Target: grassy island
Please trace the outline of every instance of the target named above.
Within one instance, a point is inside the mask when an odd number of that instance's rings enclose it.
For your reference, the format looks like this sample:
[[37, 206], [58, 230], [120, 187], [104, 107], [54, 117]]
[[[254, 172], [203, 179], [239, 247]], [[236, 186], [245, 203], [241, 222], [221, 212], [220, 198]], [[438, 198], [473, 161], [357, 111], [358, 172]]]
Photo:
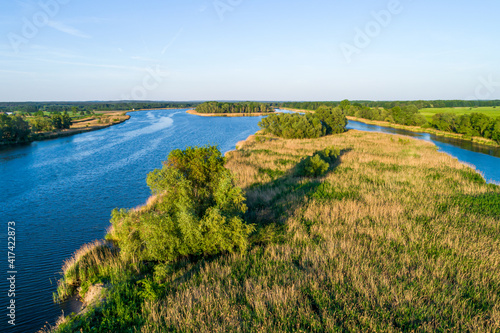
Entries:
[[[82, 248], [66, 265], [61, 291], [71, 284], [86, 298], [88, 307], [81, 313], [61, 319], [54, 332], [193, 332], [257, 332], [309, 331], [316, 332], [353, 331], [475, 331], [494, 332], [500, 328], [500, 187], [486, 183], [477, 172], [448, 155], [441, 153], [430, 143], [398, 136], [350, 130], [344, 133], [311, 139], [285, 139], [259, 133], [238, 144], [238, 149], [226, 154], [225, 167], [230, 170], [236, 186], [242, 189], [247, 203], [238, 213], [247, 225], [236, 239], [240, 241], [251, 231], [243, 247], [235, 251], [218, 251], [200, 255], [186, 255], [165, 263], [152, 258], [135, 261], [120, 254], [120, 250], [109, 241], [100, 241]], [[162, 194], [156, 193], [145, 206], [130, 213], [139, 222], [143, 212], [154, 213]], [[303, 172], [305, 164], [317, 159], [321, 172]]]

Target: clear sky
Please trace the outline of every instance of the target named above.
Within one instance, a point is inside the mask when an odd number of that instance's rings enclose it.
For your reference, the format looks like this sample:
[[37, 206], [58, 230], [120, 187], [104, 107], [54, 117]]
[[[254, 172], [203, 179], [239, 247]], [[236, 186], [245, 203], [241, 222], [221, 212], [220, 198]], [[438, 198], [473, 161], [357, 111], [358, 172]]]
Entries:
[[307, 0], [145, 0], [141, 1], [105, 0], [11, 0], [2, 2], [0, 16], [0, 101], [75, 101], [132, 99], [159, 100], [338, 100], [346, 98], [354, 100], [475, 99], [500, 99], [500, 2], [496, 0], [487, 1], [453, 0]]

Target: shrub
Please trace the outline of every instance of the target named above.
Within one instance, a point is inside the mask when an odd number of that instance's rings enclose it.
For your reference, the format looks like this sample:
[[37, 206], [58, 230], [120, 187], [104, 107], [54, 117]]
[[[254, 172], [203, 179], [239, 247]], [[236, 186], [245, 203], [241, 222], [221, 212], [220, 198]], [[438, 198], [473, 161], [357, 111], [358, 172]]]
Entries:
[[328, 147], [320, 151], [315, 152], [313, 155], [301, 160], [301, 161], [298, 165], [296, 174], [299, 176], [312, 177], [317, 177], [322, 175], [328, 171], [333, 163], [334, 163], [340, 154], [340, 151], [336, 148], [332, 147]]
[[242, 217], [247, 209], [241, 189], [235, 186], [231, 174], [224, 166], [225, 160], [217, 147], [191, 147], [184, 150], [175, 150], [171, 152], [162, 169], [155, 170], [148, 175], [147, 182], [154, 195], [145, 207], [128, 211], [115, 209], [112, 214], [113, 228], [108, 238], [114, 240], [120, 248], [122, 256], [126, 259], [153, 261], [168, 263], [183, 257], [193, 255], [213, 255], [224, 251], [243, 250], [247, 247], [248, 235], [254, 230], [253, 226], [245, 224]]

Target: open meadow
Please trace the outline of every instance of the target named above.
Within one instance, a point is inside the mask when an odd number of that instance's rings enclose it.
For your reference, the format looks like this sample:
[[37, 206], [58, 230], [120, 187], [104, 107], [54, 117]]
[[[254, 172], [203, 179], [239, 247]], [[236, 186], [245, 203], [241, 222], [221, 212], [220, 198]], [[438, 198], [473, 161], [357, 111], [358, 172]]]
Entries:
[[455, 108], [428, 108], [420, 109], [420, 113], [426, 117], [430, 121], [434, 114], [441, 113], [453, 113], [457, 115], [460, 115], [474, 113], [481, 113], [493, 118], [500, 117], [500, 107], [477, 107], [473, 108], [469, 107], [457, 107]]

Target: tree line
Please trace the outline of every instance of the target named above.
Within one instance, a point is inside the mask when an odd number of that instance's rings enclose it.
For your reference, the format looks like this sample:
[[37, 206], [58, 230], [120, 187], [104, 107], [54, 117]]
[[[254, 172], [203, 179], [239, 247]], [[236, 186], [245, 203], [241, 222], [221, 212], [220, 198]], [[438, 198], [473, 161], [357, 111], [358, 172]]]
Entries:
[[[481, 113], [473, 113], [460, 116], [452, 113], [436, 113], [430, 122], [421, 114], [417, 105], [413, 104], [397, 105], [389, 108], [379, 107], [370, 107], [357, 102], [352, 103], [346, 99], [340, 102], [329, 102], [327, 106], [318, 107], [319, 109], [326, 108], [340, 109], [345, 115], [369, 120], [384, 121], [396, 124], [411, 126], [419, 126], [425, 128], [433, 128], [442, 131], [460, 134], [463, 134], [468, 137], [481, 137], [494, 140], [500, 144], [500, 117], [493, 118]], [[295, 137], [317, 137], [322, 135], [321, 128], [318, 124], [312, 121], [313, 117], [297, 118], [294, 114], [280, 118], [271, 118], [262, 122], [262, 125], [276, 135], [282, 136], [290, 138]], [[301, 102], [299, 103], [288, 103], [294, 107], [292, 108], [309, 109], [322, 102]], [[453, 103], [453, 101], [445, 101], [448, 103]], [[296, 130], [296, 134], [291, 133]]]
[[26, 118], [21, 115], [12, 115], [0, 114], [0, 143], [16, 143], [30, 141], [33, 135], [37, 132], [45, 132], [55, 130], [69, 129], [72, 123], [72, 119], [67, 112], [61, 113], [56, 113], [49, 116], [44, 116], [43, 113], [32, 117]]
[[347, 119], [342, 109], [338, 107], [334, 108], [326, 106], [321, 106], [312, 114], [308, 113], [303, 115], [299, 114], [273, 114], [263, 119], [259, 123], [260, 127], [267, 132], [280, 137], [297, 139], [308, 138], [316, 138], [331, 134], [343, 133], [347, 124]]
[[459, 115], [448, 113], [438, 113], [433, 116], [430, 126], [436, 129], [443, 131], [461, 134], [470, 137], [476, 136], [494, 140], [498, 143], [500, 143], [500, 117], [493, 118], [481, 113], [474, 113], [457, 116]]
[[243, 102], [239, 103], [217, 102], [214, 101], [210, 102], [206, 102], [196, 106], [196, 111], [199, 113], [225, 113], [263, 113], [274, 112], [274, 110], [269, 104], [256, 102]]
[[70, 113], [76, 111], [88, 114], [93, 111], [121, 111], [132, 110], [168, 108], [187, 108], [195, 106], [199, 104], [198, 102], [135, 102], [121, 101], [119, 102], [0, 102], [0, 112], [13, 112], [25, 114], [32, 114], [39, 111], [46, 112], [57, 112], [61, 113], [66, 112]]
[[[475, 101], [467, 100], [431, 100], [429, 101], [419, 100], [413, 101], [353, 101], [353, 103], [372, 108], [381, 108], [390, 109], [398, 106], [402, 108], [407, 106], [414, 105], [419, 109], [428, 108], [442, 108], [465, 107], [489, 107], [500, 106], [500, 100]], [[279, 106], [285, 108], [290, 108], [308, 110], [314, 110], [323, 105], [332, 107], [336, 107], [340, 105], [341, 101], [327, 101], [307, 102], [285, 102], [279, 103]]]

